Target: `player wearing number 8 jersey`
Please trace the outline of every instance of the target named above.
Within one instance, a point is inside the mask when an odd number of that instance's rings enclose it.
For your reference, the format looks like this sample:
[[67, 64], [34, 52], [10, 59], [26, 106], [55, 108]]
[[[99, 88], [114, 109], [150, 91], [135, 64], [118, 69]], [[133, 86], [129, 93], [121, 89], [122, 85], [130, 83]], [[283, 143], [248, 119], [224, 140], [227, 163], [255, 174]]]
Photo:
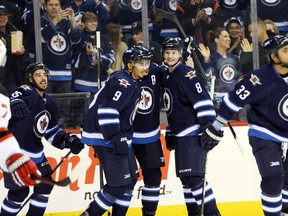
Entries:
[[[163, 43], [163, 54], [164, 62], [168, 67], [169, 73], [167, 81], [164, 84], [163, 99], [170, 129], [175, 139], [176, 144], [175, 153], [176, 173], [182, 182], [184, 190], [184, 195], [189, 216], [196, 215], [202, 201], [202, 190], [204, 171], [205, 149], [203, 149], [200, 143], [199, 133], [205, 129], [209, 122], [215, 120], [216, 114], [213, 104], [205, 87], [199, 78], [199, 74], [192, 68], [187, 66], [182, 62], [183, 43], [180, 38], [166, 38]], [[217, 209], [215, 198], [210, 186], [206, 181], [205, 190], [205, 201], [204, 216], [213, 216], [220, 215]]]
[[[261, 185], [262, 195], [261, 193], [262, 206], [265, 216], [281, 216], [281, 210], [288, 215], [288, 182], [287, 173], [288, 169], [287, 158], [288, 136], [288, 38], [281, 35], [277, 35], [272, 38], [265, 41], [263, 48], [269, 58], [270, 63], [264, 66], [248, 75], [236, 85], [234, 90], [225, 95], [216, 119], [213, 123], [202, 135], [202, 143], [205, 147], [207, 143], [214, 143], [213, 131], [219, 131], [223, 124], [230, 120], [234, 114], [238, 112], [246, 104], [250, 105], [247, 114], [249, 129], [248, 133], [249, 139], [258, 167], [261, 177]], [[215, 146], [219, 142], [215, 142]]]

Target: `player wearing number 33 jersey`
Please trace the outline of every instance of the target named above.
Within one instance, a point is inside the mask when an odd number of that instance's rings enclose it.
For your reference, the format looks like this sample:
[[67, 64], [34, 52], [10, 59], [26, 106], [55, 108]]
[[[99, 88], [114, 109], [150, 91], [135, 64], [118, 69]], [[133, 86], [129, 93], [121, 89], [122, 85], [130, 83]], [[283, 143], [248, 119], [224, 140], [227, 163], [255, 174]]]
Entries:
[[269, 59], [270, 63], [250, 73], [236, 85], [234, 90], [226, 94], [221, 105], [216, 119], [208, 129], [212, 129], [203, 133], [202, 138], [202, 146], [211, 143], [216, 136], [212, 133], [219, 131], [224, 124], [232, 118], [232, 116], [247, 104], [251, 105], [247, 112], [249, 142], [256, 160], [261, 178], [261, 192], [262, 208], [265, 216], [280, 216], [282, 210], [283, 215], [287, 215], [288, 211], [288, 164], [287, 160], [288, 138], [288, 38], [281, 35], [277, 35], [265, 41], [262, 47]]

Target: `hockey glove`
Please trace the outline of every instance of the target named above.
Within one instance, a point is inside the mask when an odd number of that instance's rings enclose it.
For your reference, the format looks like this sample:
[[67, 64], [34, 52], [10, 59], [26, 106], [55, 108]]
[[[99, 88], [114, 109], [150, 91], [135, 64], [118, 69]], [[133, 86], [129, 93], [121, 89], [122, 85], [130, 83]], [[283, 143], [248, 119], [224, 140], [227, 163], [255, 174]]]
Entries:
[[208, 126], [208, 127], [203, 133], [201, 137], [201, 143], [203, 147], [207, 152], [213, 149], [221, 140], [223, 136], [223, 131], [220, 130], [218, 131], [214, 128], [212, 124]]
[[12, 176], [15, 183], [19, 186], [32, 186], [36, 184], [35, 180], [31, 179], [31, 174], [38, 175], [37, 172], [37, 165], [27, 156], [22, 154], [22, 153], [18, 153], [11, 156], [11, 157], [7, 159], [6, 163], [8, 171]]
[[115, 155], [126, 156], [128, 155], [129, 151], [129, 147], [127, 141], [127, 137], [125, 136], [121, 133], [114, 135], [111, 140], [112, 144], [114, 144], [115, 148], [114, 153]]
[[167, 128], [165, 134], [166, 148], [170, 151], [175, 150], [176, 146], [176, 143], [175, 138], [168, 127]]
[[27, 116], [30, 112], [30, 111], [27, 105], [23, 100], [19, 99], [14, 99], [12, 100], [11, 101], [11, 105], [10, 105], [12, 116], [12, 118], [23, 118]]
[[79, 154], [84, 147], [84, 144], [82, 144], [80, 139], [74, 134], [66, 133], [64, 136], [64, 144], [65, 148], [70, 148], [73, 154]]

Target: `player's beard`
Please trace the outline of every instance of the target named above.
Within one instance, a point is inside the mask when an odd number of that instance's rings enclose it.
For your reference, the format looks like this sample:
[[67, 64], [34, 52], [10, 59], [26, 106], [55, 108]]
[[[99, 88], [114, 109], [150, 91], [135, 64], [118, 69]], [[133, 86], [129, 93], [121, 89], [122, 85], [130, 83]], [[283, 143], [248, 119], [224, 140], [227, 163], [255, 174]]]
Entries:
[[287, 63], [283, 62], [282, 62], [279, 64], [283, 67], [288, 68], [288, 63], [286, 62]]
[[48, 84], [47, 86], [47, 81], [46, 84], [41, 84], [40, 82], [40, 86], [38, 83], [34, 83], [36, 84], [34, 85], [36, 89], [38, 89], [40, 91], [44, 92], [47, 88]]

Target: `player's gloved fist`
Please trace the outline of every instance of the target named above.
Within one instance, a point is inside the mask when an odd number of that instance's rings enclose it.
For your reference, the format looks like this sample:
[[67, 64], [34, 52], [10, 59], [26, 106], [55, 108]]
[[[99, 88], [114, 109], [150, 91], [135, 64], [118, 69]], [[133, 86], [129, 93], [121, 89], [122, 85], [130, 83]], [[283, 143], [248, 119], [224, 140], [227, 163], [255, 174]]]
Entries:
[[203, 133], [201, 137], [201, 143], [203, 147], [206, 151], [209, 151], [213, 149], [221, 140], [223, 136], [223, 131], [219, 130], [220, 131], [216, 131], [216, 130], [211, 123]]
[[169, 128], [167, 127], [165, 134], [165, 136], [166, 146], [169, 151], [175, 150], [176, 146], [175, 138], [174, 137]]
[[27, 105], [23, 100], [19, 99], [15, 99], [11, 100], [11, 102], [10, 106], [11, 110], [12, 118], [23, 118], [27, 116], [30, 112], [30, 111]]
[[14, 182], [19, 186], [32, 186], [36, 184], [35, 179], [34, 181], [31, 177], [32, 174], [37, 174], [37, 165], [27, 156], [22, 154], [22, 153], [18, 153], [11, 156], [11, 157], [7, 159], [6, 163], [8, 171], [13, 177]]
[[70, 150], [71, 150], [73, 154], [79, 154], [84, 147], [84, 144], [82, 144], [80, 139], [75, 134], [67, 133], [66, 135], [65, 133], [64, 141], [65, 143], [64, 144], [65, 148], [70, 148]]
[[126, 156], [128, 155], [129, 151], [129, 147], [127, 141], [127, 137], [121, 133], [114, 135], [111, 140], [112, 144], [114, 144], [115, 148], [115, 152], [114, 150], [115, 155]]

